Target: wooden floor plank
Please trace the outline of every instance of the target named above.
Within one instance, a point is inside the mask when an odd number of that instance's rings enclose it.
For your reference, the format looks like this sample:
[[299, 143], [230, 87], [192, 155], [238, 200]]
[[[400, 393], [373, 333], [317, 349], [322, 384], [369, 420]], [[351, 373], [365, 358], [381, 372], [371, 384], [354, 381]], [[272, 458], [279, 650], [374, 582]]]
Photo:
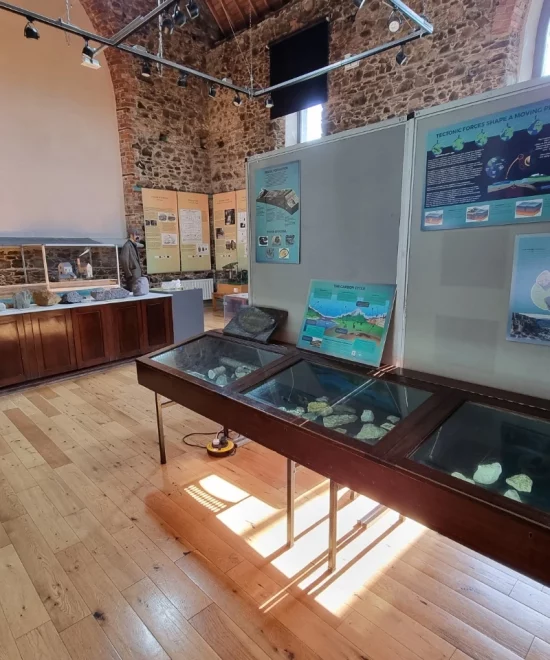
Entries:
[[39, 597], [15, 549], [12, 544], [0, 549], [0, 603], [12, 634], [16, 639], [42, 624], [47, 622], [50, 618]]
[[91, 615], [83, 619], [59, 634], [69, 652], [72, 660], [120, 660], [120, 656], [116, 651], [96, 620]]
[[1, 605], [0, 606], [0, 660], [22, 660], [14, 638], [3, 612]]
[[44, 537], [46, 541], [54, 553], [66, 548], [78, 541], [76, 536], [59, 512], [46, 495], [40, 486], [38, 486], [19, 492], [18, 497], [29, 515]]
[[17, 430], [13, 433], [4, 435], [4, 440], [9, 450], [13, 452], [19, 459], [25, 468], [29, 469], [46, 463], [45, 459], [25, 437], [22, 433]]
[[168, 660], [168, 657], [156, 640], [108, 577], [82, 544], [77, 544], [59, 553], [58, 558], [108, 638], [123, 660]]
[[543, 641], [539, 639], [535, 639], [531, 648], [527, 656], [527, 660], [550, 660], [550, 645]]
[[48, 417], [51, 417], [59, 414], [59, 411], [53, 406], [49, 402], [44, 396], [39, 393], [35, 391], [31, 393], [26, 394], [26, 398], [37, 408], [44, 414]]
[[0, 456], [2, 456], [8, 454], [12, 452], [12, 448], [10, 446], [6, 441], [4, 438], [4, 436], [0, 435]]
[[23, 660], [71, 660], [66, 648], [58, 634], [54, 626], [51, 622], [47, 622], [24, 635], [17, 640], [17, 644]]
[[0, 473], [0, 523], [16, 518], [26, 513], [25, 509], [19, 500], [16, 494], [1, 471]]
[[2, 548], [10, 544], [11, 543], [8, 536], [2, 523], [0, 523], [0, 548]]
[[[123, 594], [127, 600], [173, 660], [220, 660], [219, 656], [205, 641], [187, 621], [180, 611], [174, 606], [149, 578], [146, 578], [125, 590]], [[223, 657], [226, 657], [225, 651]]]
[[37, 528], [28, 516], [23, 516], [15, 520], [7, 522], [5, 526], [11, 541], [25, 570], [57, 630], [60, 631], [80, 620], [89, 614], [88, 608], [54, 555]]
[[518, 582], [510, 594], [513, 599], [525, 605], [546, 617], [550, 617], [550, 595], [546, 594], [530, 585], [518, 581]]
[[12, 453], [0, 457], [0, 470], [4, 477], [16, 493], [37, 485], [34, 479], [16, 456]]
[[66, 484], [57, 473], [47, 463], [38, 467], [30, 469], [29, 471], [46, 495], [62, 516], [67, 516], [84, 508], [84, 504]]

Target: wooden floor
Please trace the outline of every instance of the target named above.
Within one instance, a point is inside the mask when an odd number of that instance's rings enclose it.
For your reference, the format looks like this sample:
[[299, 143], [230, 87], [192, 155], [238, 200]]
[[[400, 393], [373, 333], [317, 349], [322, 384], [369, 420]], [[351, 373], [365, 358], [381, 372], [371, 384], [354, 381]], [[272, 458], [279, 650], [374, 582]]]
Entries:
[[[326, 573], [328, 486], [322, 478], [304, 469], [298, 470], [297, 542], [290, 551], [285, 548], [285, 464], [282, 458], [252, 442], [227, 459], [209, 459], [203, 449], [182, 445], [181, 435], [195, 431], [216, 431], [218, 426], [177, 405], [166, 409], [169, 465], [159, 468], [152, 393], [137, 385], [132, 364], [0, 397], [0, 660], [93, 660], [177, 658], [183, 660], [310, 660], [314, 658], [356, 660], [479, 660], [550, 659], [550, 590], [408, 520], [398, 526], [392, 514], [365, 532], [355, 522], [375, 505], [363, 496], [351, 501], [344, 488], [340, 493], [338, 566], [333, 576]], [[208, 326], [219, 324], [219, 317], [208, 315]]]

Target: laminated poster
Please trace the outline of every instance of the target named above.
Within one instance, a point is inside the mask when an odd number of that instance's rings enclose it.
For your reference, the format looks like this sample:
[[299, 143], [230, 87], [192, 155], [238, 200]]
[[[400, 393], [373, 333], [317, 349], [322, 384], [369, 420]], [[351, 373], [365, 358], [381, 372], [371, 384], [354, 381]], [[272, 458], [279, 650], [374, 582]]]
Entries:
[[220, 270], [225, 267], [236, 267], [238, 262], [237, 251], [237, 226], [236, 193], [234, 192], [215, 194], [213, 196], [214, 230], [215, 234], [215, 266], [216, 270]]
[[300, 264], [300, 218], [301, 214], [300, 189], [300, 161], [295, 161], [290, 163], [265, 168], [257, 171], [255, 177], [255, 236], [256, 262], [262, 262], [284, 264]]
[[507, 339], [520, 342], [550, 345], [550, 234], [516, 235], [507, 335]]
[[236, 197], [237, 223], [237, 256], [239, 269], [246, 270], [249, 268], [248, 252], [248, 224], [247, 203], [246, 190], [236, 190]]
[[175, 191], [148, 189], [142, 189], [142, 195], [145, 229], [145, 240], [147, 264], [147, 272], [151, 274], [176, 272], [180, 272], [180, 256], [178, 218], [177, 195]]
[[381, 361], [392, 312], [396, 289], [394, 285], [335, 282], [311, 280], [306, 312], [296, 347], [323, 354], [378, 367]]
[[426, 146], [427, 154], [424, 205], [422, 220], [422, 230], [440, 230], [550, 221], [550, 101], [541, 101], [435, 130], [428, 133]]
[[211, 269], [210, 240], [209, 208], [207, 195], [195, 193], [177, 192], [180, 237], [181, 271], [202, 271]]

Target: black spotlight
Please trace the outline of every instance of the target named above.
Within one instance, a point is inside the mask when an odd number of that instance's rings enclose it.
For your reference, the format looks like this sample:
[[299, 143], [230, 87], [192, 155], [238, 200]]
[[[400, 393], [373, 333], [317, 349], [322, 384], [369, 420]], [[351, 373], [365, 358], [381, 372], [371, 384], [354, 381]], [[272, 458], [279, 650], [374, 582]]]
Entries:
[[216, 94], [216, 88], [214, 84], [211, 84], [209, 88], [208, 94], [210, 98], [215, 98]]
[[397, 12], [393, 11], [390, 16], [388, 20], [388, 28], [391, 33], [395, 33], [399, 32], [403, 25], [403, 21], [401, 15]]
[[366, 0], [352, 0], [354, 5], [356, 6], [358, 10], [361, 9], [364, 4], [365, 4]]
[[405, 52], [403, 48], [404, 47], [401, 47], [396, 56], [396, 63], [399, 65], [403, 65], [408, 61], [408, 57]]
[[199, 7], [195, 1], [194, 0], [190, 0], [190, 1], [186, 6], [189, 17], [194, 20], [195, 19], [199, 16], [200, 11]]
[[178, 80], [177, 85], [180, 87], [187, 87], [188, 75], [185, 71], [181, 71]]
[[180, 5], [176, 3], [173, 15], [173, 20], [176, 27], [182, 27], [187, 21], [187, 17], [185, 13], [181, 9]]
[[265, 107], [269, 109], [273, 108], [274, 107], [274, 103], [272, 99], [271, 95], [268, 95], [265, 101]]
[[143, 60], [142, 64], [142, 68], [141, 75], [144, 78], [150, 78], [151, 76], [151, 65], [149, 61], [147, 60]]
[[88, 41], [86, 38], [85, 43], [85, 45], [82, 51], [82, 54], [86, 57], [90, 59], [93, 59], [95, 54], [95, 50], [90, 46]]
[[237, 92], [233, 99], [233, 105], [236, 107], [240, 107], [242, 104], [242, 99], [239, 94]]
[[161, 22], [161, 27], [162, 33], [166, 36], [172, 35], [174, 28], [174, 21], [171, 15], [167, 13], [164, 13]]
[[25, 38], [39, 40], [40, 36], [38, 29], [34, 25], [32, 19], [29, 18], [27, 23], [24, 29], [24, 34]]

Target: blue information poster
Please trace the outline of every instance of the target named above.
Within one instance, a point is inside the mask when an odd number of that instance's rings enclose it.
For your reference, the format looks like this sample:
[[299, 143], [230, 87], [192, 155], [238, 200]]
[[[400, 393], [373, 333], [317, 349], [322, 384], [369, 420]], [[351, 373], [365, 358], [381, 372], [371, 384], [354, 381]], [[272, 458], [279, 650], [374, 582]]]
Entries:
[[431, 131], [427, 137], [427, 157], [424, 206], [422, 220], [422, 230], [439, 230], [550, 221], [550, 101], [535, 103]]
[[507, 339], [514, 341], [550, 345], [550, 234], [516, 235], [512, 282], [511, 289]]
[[300, 161], [295, 161], [290, 163], [265, 168], [256, 172], [255, 181], [255, 221], [256, 261], [284, 264], [300, 264]]
[[397, 286], [311, 280], [307, 308], [296, 347], [324, 354], [373, 366], [380, 365], [389, 325]]

